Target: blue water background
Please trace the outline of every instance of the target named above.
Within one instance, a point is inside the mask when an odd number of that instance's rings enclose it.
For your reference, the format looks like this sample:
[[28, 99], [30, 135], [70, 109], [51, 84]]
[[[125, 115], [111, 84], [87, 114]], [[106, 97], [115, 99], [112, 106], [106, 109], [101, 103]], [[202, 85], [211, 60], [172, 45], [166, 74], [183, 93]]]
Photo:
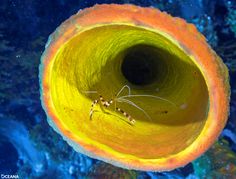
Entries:
[[[90, 7], [97, 3], [116, 3], [120, 4], [129, 3], [147, 7], [152, 6], [168, 12], [172, 15], [184, 18], [189, 22], [194, 23], [200, 31], [204, 34], [214, 50], [221, 56], [228, 67], [230, 74], [231, 92], [230, 115], [228, 123], [221, 136], [221, 140], [227, 141], [227, 145], [234, 154], [236, 153], [236, 7], [236, 1], [218, 0], [132, 0], [115, 1], [107, 0], [90, 1], [76, 0], [46, 0], [42, 1], [38, 0], [0, 0], [0, 174], [17, 174], [23, 178], [82, 178], [88, 175], [92, 167], [100, 161], [98, 161], [77, 153], [50, 127], [47, 122], [45, 113], [42, 109], [39, 96], [38, 71], [41, 56], [48, 37], [61, 23], [79, 10], [86, 7]], [[139, 178], [201, 178], [193, 162], [184, 167], [173, 171], [160, 173], [154, 172], [139, 172]], [[208, 172], [214, 172], [217, 168], [211, 168]], [[201, 171], [207, 168], [202, 167]]]

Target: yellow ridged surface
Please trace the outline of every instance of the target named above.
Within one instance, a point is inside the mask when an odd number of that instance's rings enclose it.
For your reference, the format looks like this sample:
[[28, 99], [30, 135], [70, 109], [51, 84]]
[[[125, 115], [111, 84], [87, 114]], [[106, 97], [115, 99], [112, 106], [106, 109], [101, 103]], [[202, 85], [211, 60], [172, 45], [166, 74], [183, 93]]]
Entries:
[[[41, 73], [42, 102], [49, 118], [49, 123], [77, 150], [88, 155], [122, 167], [144, 170], [153, 170], [157, 171], [173, 169], [186, 164], [204, 152], [214, 141], [224, 126], [228, 114], [229, 90], [227, 70], [221, 60], [208, 46], [202, 37], [192, 25], [188, 25], [182, 20], [160, 12], [151, 8], [140, 8], [135, 6], [101, 5], [81, 12], [62, 25], [51, 37], [50, 42], [42, 58]], [[121, 68], [127, 55], [141, 53], [147, 54], [147, 60], [151, 61], [155, 74], [149, 85], [133, 85], [123, 74]], [[91, 120], [89, 115], [92, 103], [102, 95], [105, 100], [116, 99], [116, 95], [126, 84], [130, 87], [132, 95], [151, 95], [156, 97], [135, 96], [125, 98], [138, 105], [140, 109], [124, 102], [117, 102], [105, 109], [99, 104], [94, 107], [95, 111]], [[123, 110], [135, 119], [135, 124], [131, 125], [127, 117], [115, 110], [115, 105]], [[119, 97], [128, 95], [127, 88], [122, 91]], [[105, 16], [104, 12], [116, 14], [111, 21], [112, 16]], [[177, 30], [187, 30], [184, 35]], [[158, 16], [160, 25], [154, 21]], [[142, 17], [142, 13], [147, 15]]]

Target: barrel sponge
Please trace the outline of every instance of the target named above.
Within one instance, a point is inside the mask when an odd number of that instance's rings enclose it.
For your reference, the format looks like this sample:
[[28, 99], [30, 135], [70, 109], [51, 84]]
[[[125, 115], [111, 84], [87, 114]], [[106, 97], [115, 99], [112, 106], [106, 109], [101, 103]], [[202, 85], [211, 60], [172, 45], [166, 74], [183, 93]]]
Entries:
[[[54, 33], [50, 36], [44, 52], [41, 59], [40, 72], [41, 101], [48, 118], [49, 124], [77, 151], [94, 158], [99, 159], [120, 167], [148, 171], [167, 171], [183, 166], [197, 158], [207, 150], [215, 141], [224, 127], [228, 117], [230, 91], [228, 75], [228, 70], [220, 58], [207, 43], [203, 35], [198, 32], [195, 26], [178, 17], [173, 17], [166, 13], [154, 8], [144, 8], [132, 5], [104, 4], [85, 9], [72, 16], [58, 27]], [[94, 111], [92, 117], [90, 113], [92, 103]], [[134, 124], [130, 123], [129, 118], [136, 120]]]

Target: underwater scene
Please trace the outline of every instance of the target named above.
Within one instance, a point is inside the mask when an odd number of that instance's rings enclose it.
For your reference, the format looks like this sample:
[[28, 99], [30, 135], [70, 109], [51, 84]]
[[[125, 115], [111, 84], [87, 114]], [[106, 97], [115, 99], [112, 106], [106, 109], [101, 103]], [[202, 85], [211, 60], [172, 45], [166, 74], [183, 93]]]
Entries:
[[184, 178], [191, 179], [231, 179], [236, 178], [236, 0], [70, 0], [33, 0], [0, 0], [0, 178], [41, 179], [124, 179], [180, 179]]

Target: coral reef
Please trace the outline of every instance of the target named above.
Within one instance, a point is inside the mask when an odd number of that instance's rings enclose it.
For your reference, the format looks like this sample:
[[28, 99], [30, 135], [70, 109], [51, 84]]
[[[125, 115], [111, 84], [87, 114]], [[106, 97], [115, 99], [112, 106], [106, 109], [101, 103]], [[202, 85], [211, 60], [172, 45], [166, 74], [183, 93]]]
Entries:
[[202, 15], [202, 16], [195, 18], [191, 19], [190, 22], [196, 25], [196, 26], [201, 33], [203, 33], [206, 38], [208, 42], [211, 46], [216, 47], [218, 43], [218, 38], [216, 34], [216, 30], [215, 32], [213, 22], [211, 17], [205, 14]]
[[[102, 162], [98, 162], [76, 152], [57, 134], [48, 126], [45, 115], [41, 107], [39, 98], [38, 71], [39, 60], [48, 36], [58, 25], [72, 14], [76, 13], [80, 8], [89, 7], [96, 3], [133, 3], [143, 6], [150, 6], [157, 7], [173, 15], [183, 17], [196, 25], [201, 32], [205, 35], [209, 42], [226, 63], [230, 71], [232, 92], [230, 118], [222, 136], [227, 142], [223, 140], [218, 143], [204, 155], [191, 164], [183, 168], [168, 172], [163, 173], [149, 172], [139, 172], [137, 178], [186, 178], [190, 179], [197, 178], [203, 178], [209, 175], [213, 177], [230, 178], [225, 173], [235, 175], [235, 160], [236, 145], [235, 138], [236, 130], [235, 126], [236, 122], [236, 56], [235, 52], [236, 46], [235, 42], [236, 32], [236, 15], [235, 1], [221, 0], [190, 1], [170, 0], [140, 0], [130, 1], [126, 0], [116, 1], [103, 0], [97, 1], [75, 1], [71, 0], [41, 1], [17, 0], [11, 1], [5, 0], [1, 0], [0, 11], [0, 96], [0, 148], [1, 172], [12, 174], [17, 173], [24, 178], [82, 178], [88, 175], [97, 175], [96, 170]], [[114, 171], [119, 171], [119, 169], [109, 166]], [[8, 154], [6, 158], [6, 150]]]
[[226, 21], [227, 19], [227, 24], [228, 24], [231, 30], [234, 34], [235, 38], [236, 36], [236, 3], [232, 1], [228, 1], [227, 3], [228, 9], [228, 13], [227, 17]]
[[[17, 151], [18, 155], [17, 160], [18, 175], [23, 178], [50, 178], [51, 175], [57, 178], [68, 178], [72, 177], [79, 178], [85, 175], [93, 164], [93, 160], [72, 150], [56, 133], [52, 131], [48, 128], [49, 132], [45, 132], [46, 126], [37, 127], [37, 126], [29, 131], [24, 124], [16, 120], [8, 119], [1, 116], [0, 123], [0, 132], [3, 136], [0, 138], [4, 138], [12, 144]], [[46, 135], [39, 135], [39, 130]], [[0, 171], [7, 171], [4, 166]], [[40, 137], [34, 136], [33, 132], [37, 132], [34, 134]], [[60, 150], [57, 149], [60, 148]]]
[[236, 70], [236, 50], [235, 52], [236, 46], [236, 41], [235, 41], [236, 39], [232, 39], [234, 40], [229, 40], [225, 42], [221, 42], [216, 48], [216, 50], [223, 59], [224, 59], [225, 63], [228, 67], [230, 71], [231, 72], [235, 72]]
[[86, 178], [94, 179], [101, 178], [105, 179], [114, 178], [119, 178], [136, 179], [138, 177], [139, 173], [139, 172], [131, 170], [127, 170], [119, 168], [103, 162], [98, 162], [92, 166], [89, 171], [87, 175], [86, 174]]
[[202, 156], [193, 162], [194, 172], [195, 170], [195, 175], [201, 178], [207, 177], [212, 178], [234, 178], [236, 175], [236, 156], [234, 152], [232, 152], [228, 145], [228, 142], [222, 139], [221, 140], [220, 140], [213, 145], [209, 151], [208, 151]]

